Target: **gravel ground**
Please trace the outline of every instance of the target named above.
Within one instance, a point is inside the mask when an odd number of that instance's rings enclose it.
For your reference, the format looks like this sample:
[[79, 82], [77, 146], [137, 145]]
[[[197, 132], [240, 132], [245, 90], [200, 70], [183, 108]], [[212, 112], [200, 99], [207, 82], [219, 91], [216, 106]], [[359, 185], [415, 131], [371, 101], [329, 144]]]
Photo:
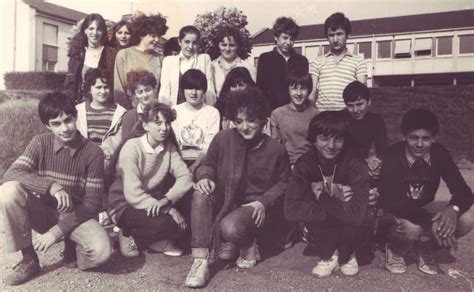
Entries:
[[[203, 291], [375, 291], [474, 291], [468, 281], [474, 281], [474, 231], [469, 235], [459, 240], [459, 247], [457, 251], [440, 251], [437, 255], [443, 273], [437, 276], [428, 276], [418, 271], [414, 260], [409, 261], [408, 273], [401, 275], [391, 275], [384, 268], [384, 254], [377, 252], [376, 257], [371, 265], [361, 267], [359, 275], [353, 278], [349, 278], [337, 273], [328, 279], [317, 279], [311, 276], [311, 270], [318, 260], [313, 257], [306, 257], [301, 254], [305, 244], [299, 243], [292, 248], [281, 253], [267, 258], [251, 270], [239, 270], [232, 263], [220, 262], [214, 263], [211, 281]], [[106, 290], [145, 290], [178, 291], [188, 290], [183, 285], [185, 277], [192, 263], [192, 258], [188, 255], [177, 258], [168, 257], [161, 254], [152, 254], [146, 253], [136, 258], [126, 259], [116, 252], [108, 263], [96, 270], [87, 272], [65, 268], [60, 265], [61, 254], [63, 243], [57, 243], [45, 254], [41, 254], [40, 258], [43, 269], [40, 276], [21, 286], [12, 288], [0, 282], [0, 291], [11, 291], [15, 290], [34, 291]], [[20, 258], [20, 253], [4, 254], [4, 235], [0, 233], [0, 273], [3, 277]], [[462, 278], [452, 279], [447, 272], [450, 267], [466, 273], [469, 280]], [[474, 189], [474, 170], [461, 170], [471, 188]], [[437, 195], [437, 200], [446, 202], [449, 198], [447, 188], [443, 185]]]

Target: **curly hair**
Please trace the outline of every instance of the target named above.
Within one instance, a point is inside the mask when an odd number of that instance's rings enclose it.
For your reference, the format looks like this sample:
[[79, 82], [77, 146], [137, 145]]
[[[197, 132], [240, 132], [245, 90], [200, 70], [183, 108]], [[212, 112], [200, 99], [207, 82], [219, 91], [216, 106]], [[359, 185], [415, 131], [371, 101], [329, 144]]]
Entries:
[[84, 48], [88, 46], [88, 40], [85, 31], [90, 25], [94, 20], [97, 24], [98, 30], [102, 32], [102, 36], [100, 42], [102, 46], [108, 45], [108, 39], [107, 28], [106, 23], [104, 19], [101, 15], [96, 13], [92, 13], [87, 16], [83, 21], [80, 28], [79, 32], [73, 37], [70, 43], [69, 51], [68, 52], [68, 56], [71, 57], [77, 56], [83, 53]]
[[130, 96], [134, 96], [135, 95], [135, 91], [138, 86], [139, 85], [148, 86], [148, 85], [152, 87], [152, 88], [156, 88], [157, 86], [157, 82], [156, 78], [153, 73], [150, 72], [146, 70], [133, 70], [126, 73], [126, 86], [127, 92]]
[[[110, 76], [108, 76], [107, 72], [101, 69], [97, 68], [91, 68], [93, 69], [88, 69], [84, 77], [83, 88], [84, 96], [88, 98], [90, 100], [92, 100], [92, 97], [90, 93], [91, 89], [91, 87], [95, 85], [95, 84], [98, 78], [99, 79], [110, 88], [111, 88]], [[110, 99], [110, 94], [109, 97]]]
[[213, 34], [212, 41], [213, 45], [208, 52], [212, 60], [216, 58], [220, 55], [219, 43], [223, 41], [227, 37], [228, 39], [233, 38], [233, 39], [237, 45], [237, 55], [242, 59], [246, 59], [249, 55], [245, 48], [242, 34], [237, 26], [226, 24], [222, 24], [224, 25], [219, 25], [216, 29], [215, 33]]
[[239, 112], [245, 112], [249, 118], [264, 120], [268, 118], [271, 110], [269, 106], [263, 93], [256, 87], [249, 87], [243, 90], [231, 92], [227, 95], [227, 101], [225, 105], [226, 117], [231, 120], [235, 120]]
[[[133, 37], [133, 33], [134, 34], [132, 25], [129, 21], [125, 20], [121, 20], [112, 27], [110, 34], [111, 34], [109, 44], [113, 47], [119, 49], [126, 48], [131, 46], [131, 41]], [[129, 42], [126, 47], [121, 47], [119, 43], [116, 38], [116, 33], [124, 26], [126, 27], [130, 34], [130, 38]]]
[[167, 32], [168, 28], [167, 24], [167, 19], [160, 13], [148, 16], [144, 14], [140, 14], [132, 20], [132, 25], [134, 33], [131, 39], [131, 45], [138, 45], [143, 37], [149, 34], [153, 34], [161, 37]]
[[299, 27], [294, 20], [290, 17], [278, 17], [273, 26], [273, 30], [274, 36], [278, 38], [282, 33], [288, 34], [290, 36], [294, 39], [296, 39], [299, 33]]

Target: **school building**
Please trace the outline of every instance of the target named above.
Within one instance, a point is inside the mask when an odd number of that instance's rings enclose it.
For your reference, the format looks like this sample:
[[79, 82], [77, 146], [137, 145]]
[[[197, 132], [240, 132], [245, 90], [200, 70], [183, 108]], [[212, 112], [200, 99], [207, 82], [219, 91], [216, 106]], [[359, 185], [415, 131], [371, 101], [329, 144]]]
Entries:
[[[348, 50], [355, 54], [363, 55], [367, 61], [368, 77], [368, 85], [373, 87], [392, 86], [445, 85], [474, 84], [474, 9], [436, 13], [358, 20], [351, 21], [352, 33], [347, 43]], [[295, 43], [296, 51], [306, 56], [310, 62], [329, 51], [329, 44], [324, 33], [324, 24], [301, 26], [299, 36]], [[253, 37], [253, 46], [252, 55], [255, 65], [258, 65], [258, 56], [262, 53], [273, 49], [274, 43], [273, 31], [269, 29], [263, 29]]]

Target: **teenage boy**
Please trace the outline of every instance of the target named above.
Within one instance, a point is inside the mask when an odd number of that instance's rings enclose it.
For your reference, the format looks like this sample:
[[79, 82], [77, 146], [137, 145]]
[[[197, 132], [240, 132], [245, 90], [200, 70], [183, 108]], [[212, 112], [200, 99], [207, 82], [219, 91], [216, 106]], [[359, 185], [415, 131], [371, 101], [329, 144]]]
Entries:
[[280, 17], [276, 21], [273, 27], [274, 38], [276, 46], [272, 51], [261, 54], [259, 58], [257, 69], [257, 85], [264, 93], [272, 110], [276, 108], [284, 105], [290, 102], [288, 94], [288, 88], [286, 85], [287, 74], [292, 71], [296, 70], [305, 73], [309, 70], [308, 60], [303, 56], [295, 52], [293, 48], [294, 43], [298, 35], [299, 27], [292, 18], [284, 17]]
[[[3, 212], [6, 252], [22, 251], [23, 258], [3, 280], [9, 285], [19, 285], [31, 279], [41, 272], [37, 252], [45, 252], [55, 243], [64, 237], [65, 241], [64, 262], [72, 265], [77, 254], [77, 265], [79, 269], [84, 270], [96, 267], [105, 262], [111, 254], [112, 247], [105, 229], [94, 219], [100, 210], [103, 192], [103, 173], [104, 155], [99, 147], [82, 136], [76, 128], [77, 111], [74, 104], [68, 96], [55, 91], [46, 95], [39, 103], [39, 115], [42, 122], [51, 132], [39, 135], [32, 140], [23, 153], [11, 166], [4, 175], [6, 182], [0, 188], [0, 208]], [[33, 239], [32, 229], [42, 234]], [[76, 254], [72, 248], [76, 245]]]
[[308, 98], [309, 94], [312, 90], [312, 81], [309, 73], [303, 74], [296, 71], [289, 73], [287, 80], [287, 86], [291, 102], [272, 111], [270, 122], [271, 126], [271, 137], [283, 144], [286, 148], [289, 155], [291, 165], [294, 165], [298, 158], [309, 150], [311, 143], [307, 142], [308, 126], [310, 121], [318, 112], [314, 105], [309, 102]]
[[324, 29], [331, 50], [323, 56], [318, 58], [311, 63], [309, 71], [313, 79], [313, 92], [309, 98], [315, 100], [317, 108], [321, 111], [332, 110], [342, 110], [345, 106], [342, 97], [342, 93], [347, 84], [354, 80], [357, 80], [365, 84], [367, 72], [366, 65], [363, 57], [355, 55], [347, 49], [346, 44], [348, 38], [351, 32], [351, 25], [349, 19], [342, 13], [337, 13], [333, 14], [325, 20]]
[[[472, 208], [473, 195], [471, 190], [466, 183], [448, 151], [441, 145], [435, 142], [435, 137], [439, 129], [438, 119], [431, 111], [423, 109], [411, 109], [402, 116], [401, 129], [404, 139], [390, 147], [384, 156], [380, 180], [380, 187], [381, 201], [385, 212], [392, 216], [392, 220], [380, 228], [385, 233], [387, 238], [385, 267], [392, 273], [404, 273], [406, 269], [406, 264], [403, 257], [412, 245], [415, 245], [418, 255], [418, 268], [421, 272], [432, 275], [438, 273], [438, 267], [433, 256], [435, 249], [439, 247], [456, 248], [458, 238], [465, 235], [474, 227], [474, 208]], [[437, 213], [432, 213], [433, 208], [427, 205], [434, 201], [441, 177], [447, 185], [452, 197], [447, 206]]]
[[290, 221], [303, 222], [307, 230], [308, 246], [305, 250], [305, 254], [319, 256], [320, 260], [312, 270], [312, 274], [317, 277], [328, 277], [340, 266], [341, 271], [344, 275], [353, 276], [359, 272], [357, 259], [352, 254], [365, 241], [368, 235], [366, 224], [368, 205], [368, 199], [369, 177], [366, 165], [360, 160], [351, 155], [345, 145], [347, 134], [347, 121], [343, 112], [327, 111], [319, 114], [311, 120], [308, 129], [308, 141], [313, 144], [310, 150], [298, 159], [293, 169], [293, 173], [286, 192], [284, 209], [286, 219]]

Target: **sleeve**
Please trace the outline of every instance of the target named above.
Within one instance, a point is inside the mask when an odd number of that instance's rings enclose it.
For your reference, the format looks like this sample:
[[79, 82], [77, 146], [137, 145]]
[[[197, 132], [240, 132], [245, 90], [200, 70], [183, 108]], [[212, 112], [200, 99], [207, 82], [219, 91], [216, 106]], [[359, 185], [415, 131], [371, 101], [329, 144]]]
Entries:
[[322, 61], [320, 58], [317, 58], [309, 64], [309, 72], [312, 77], [316, 77], [318, 81], [320, 77], [320, 75], [321, 67], [323, 62]]
[[173, 204], [182, 198], [191, 188], [193, 184], [193, 181], [191, 173], [178, 152], [175, 149], [170, 152], [170, 173], [174, 176], [175, 180], [174, 184], [164, 196], [171, 200]]
[[272, 207], [277, 200], [279, 198], [285, 194], [286, 189], [288, 185], [288, 181], [291, 174], [291, 169], [288, 155], [286, 151], [282, 151], [281, 155], [279, 157], [275, 170], [277, 179], [277, 183], [269, 189], [261, 196], [257, 200], [261, 202], [266, 208]]
[[304, 222], [319, 221], [325, 220], [327, 216], [325, 211], [319, 202], [318, 203], [311, 189], [311, 185], [312, 181], [310, 181], [311, 171], [307, 170], [303, 158], [296, 162], [286, 191], [284, 203], [284, 210], [285, 218], [289, 221], [300, 221]]
[[87, 176], [85, 184], [85, 192], [81, 203], [80, 203], [74, 207], [73, 211], [60, 214], [57, 226], [59, 227], [64, 234], [68, 234], [78, 226], [84, 222], [95, 217], [100, 210], [103, 199], [104, 191], [103, 171], [104, 157], [99, 151], [87, 165]]
[[256, 85], [265, 93], [263, 94], [268, 94], [268, 90], [271, 85], [269, 80], [269, 74], [272, 74], [269, 72], [269, 65], [267, 61], [267, 54], [264, 53], [260, 55], [257, 68]]
[[69, 94], [73, 95], [74, 99], [76, 99], [75, 94], [76, 94], [75, 85], [75, 78], [74, 65], [75, 61], [74, 57], [70, 57], [68, 61], [68, 70], [65, 78], [64, 85], [64, 90], [68, 92]]
[[377, 130], [375, 140], [374, 142], [377, 155], [379, 158], [383, 156], [388, 147], [388, 141], [385, 122], [383, 118], [379, 116], [379, 121], [377, 121], [376, 126], [378, 127]]
[[280, 143], [282, 143], [281, 133], [280, 131], [278, 119], [277, 117], [276, 110], [274, 110], [271, 115], [270, 121], [271, 137], [276, 140]]
[[[256, 77], [256, 73], [257, 75], [255, 66], [251, 65], [252, 64], [247, 64], [246, 68], [249, 72], [253, 81], [256, 82], [257, 76]], [[244, 62], [246, 62], [245, 60]]]
[[366, 84], [367, 72], [367, 61], [366, 63], [365, 59], [361, 58], [358, 63], [356, 70], [356, 79], [362, 82], [361, 80], [364, 80], [364, 82], [362, 83]]
[[4, 175], [5, 180], [10, 181], [17, 181], [30, 192], [35, 192], [39, 194], [49, 195], [50, 188], [54, 182], [38, 175], [38, 165], [41, 153], [41, 148], [45, 146], [43, 145], [40, 136], [36, 136], [28, 145], [22, 155], [16, 159]]
[[348, 178], [347, 184], [352, 188], [353, 196], [349, 201], [345, 202], [335, 198], [331, 197], [326, 193], [322, 193], [319, 199], [322, 205], [328, 213], [337, 218], [344, 223], [356, 226], [361, 225], [366, 215], [368, 205], [369, 183], [369, 177], [366, 165], [361, 161], [355, 160], [351, 160], [347, 168]]
[[221, 135], [217, 134], [213, 139], [210, 144], [205, 157], [202, 161], [202, 163], [197, 167], [195, 172], [197, 181], [205, 178], [210, 179], [214, 181], [216, 180], [216, 176], [217, 164], [219, 158], [220, 140]]
[[174, 56], [168, 56], [163, 59], [162, 70], [160, 80], [160, 88], [158, 96], [158, 101], [166, 104], [170, 104], [171, 93], [170, 64], [171, 58]]
[[213, 107], [210, 107], [211, 111], [210, 111], [208, 120], [207, 121], [206, 130], [207, 128], [203, 145], [203, 150], [207, 150], [212, 140], [219, 131], [220, 117], [219, 111]]
[[216, 89], [214, 85], [214, 76], [212, 68], [211, 60], [208, 54], [203, 54], [204, 62], [204, 72], [206, 76], [207, 80], [207, 89], [205, 99], [206, 104], [213, 106], [216, 102], [217, 98], [216, 97]]
[[129, 109], [131, 105], [126, 93], [126, 78], [125, 65], [125, 61], [124, 50], [118, 52], [115, 59], [114, 70], [114, 79], [113, 81], [114, 91], [113, 93], [115, 102], [123, 106], [128, 109]]

